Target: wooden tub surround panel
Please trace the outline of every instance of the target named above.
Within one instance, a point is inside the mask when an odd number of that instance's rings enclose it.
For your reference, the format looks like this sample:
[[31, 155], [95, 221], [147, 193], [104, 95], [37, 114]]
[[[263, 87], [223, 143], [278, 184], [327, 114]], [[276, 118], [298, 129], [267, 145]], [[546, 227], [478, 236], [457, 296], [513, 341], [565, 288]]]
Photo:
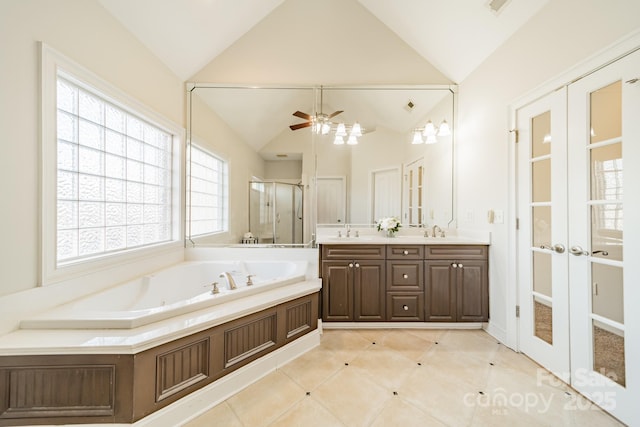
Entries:
[[136, 354], [0, 356], [0, 426], [108, 423], [132, 423], [211, 383], [229, 373], [310, 332], [317, 328], [319, 293], [316, 292], [170, 342]]

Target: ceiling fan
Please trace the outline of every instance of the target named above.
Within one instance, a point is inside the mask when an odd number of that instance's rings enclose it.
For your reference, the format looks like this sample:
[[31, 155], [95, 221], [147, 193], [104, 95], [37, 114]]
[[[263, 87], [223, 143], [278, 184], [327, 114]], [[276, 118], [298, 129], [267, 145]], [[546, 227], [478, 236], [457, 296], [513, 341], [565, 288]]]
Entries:
[[306, 120], [306, 122], [295, 124], [289, 126], [292, 131], [313, 126], [314, 131], [325, 134], [329, 132], [332, 124], [331, 119], [344, 111], [340, 110], [336, 111], [328, 115], [323, 112], [323, 91], [321, 86], [320, 91], [320, 112], [312, 116], [312, 115], [298, 111], [294, 112], [292, 115]]

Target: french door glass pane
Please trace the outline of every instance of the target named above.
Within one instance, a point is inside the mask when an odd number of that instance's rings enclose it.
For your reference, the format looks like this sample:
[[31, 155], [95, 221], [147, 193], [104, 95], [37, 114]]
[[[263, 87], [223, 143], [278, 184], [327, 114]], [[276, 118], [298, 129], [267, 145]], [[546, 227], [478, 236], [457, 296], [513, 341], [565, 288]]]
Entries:
[[551, 219], [551, 206], [536, 206], [532, 208], [533, 246], [538, 247], [545, 245], [549, 246], [551, 243], [552, 224]]
[[552, 345], [553, 343], [553, 337], [552, 306], [550, 302], [544, 301], [538, 297], [534, 297], [534, 332], [535, 336]]
[[547, 158], [542, 160], [534, 161], [532, 164], [532, 202], [547, 202], [551, 201], [551, 159]]
[[550, 133], [551, 125], [551, 112], [548, 111], [538, 116], [537, 116], [532, 119], [532, 157], [535, 158], [550, 154], [551, 150], [551, 137]]
[[533, 291], [552, 298], [552, 255], [549, 253], [537, 252], [533, 252]]
[[591, 133], [591, 143], [595, 143], [620, 137], [622, 133], [622, 85], [620, 80], [616, 82], [592, 92], [590, 98], [591, 112], [590, 110]]
[[624, 318], [623, 303], [624, 299], [623, 292], [623, 268], [602, 264], [592, 263], [591, 267], [592, 271], [592, 312], [597, 315], [601, 316], [624, 325]]
[[626, 387], [626, 378], [624, 342], [624, 332], [617, 329], [594, 320], [593, 323], [593, 349], [594, 353], [593, 364], [593, 370], [598, 372], [621, 385]]

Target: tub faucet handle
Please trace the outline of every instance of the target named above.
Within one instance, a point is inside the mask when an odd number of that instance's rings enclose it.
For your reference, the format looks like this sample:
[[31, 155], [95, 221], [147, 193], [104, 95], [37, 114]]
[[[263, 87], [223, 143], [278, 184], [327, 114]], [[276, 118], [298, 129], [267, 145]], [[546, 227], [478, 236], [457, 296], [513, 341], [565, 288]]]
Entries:
[[220, 292], [218, 286], [218, 282], [214, 282], [210, 285], [212, 286], [211, 294], [218, 294]]
[[246, 285], [249, 286], [253, 285], [252, 277], [256, 276], [251, 274], [249, 275], [247, 275], [247, 280]]

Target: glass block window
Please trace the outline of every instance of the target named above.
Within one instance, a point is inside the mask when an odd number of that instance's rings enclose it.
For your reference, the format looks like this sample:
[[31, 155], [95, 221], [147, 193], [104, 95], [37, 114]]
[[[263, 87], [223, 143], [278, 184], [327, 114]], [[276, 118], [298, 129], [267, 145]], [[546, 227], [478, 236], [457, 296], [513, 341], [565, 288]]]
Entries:
[[187, 191], [191, 202], [187, 204], [188, 232], [191, 237], [206, 234], [224, 232], [228, 230], [228, 169], [227, 162], [192, 144], [187, 155], [187, 164], [191, 165], [187, 183]]
[[172, 240], [172, 152], [173, 136], [145, 119], [110, 102], [98, 93], [58, 74], [57, 81], [57, 194], [56, 260], [58, 265], [103, 254], [165, 242]]

